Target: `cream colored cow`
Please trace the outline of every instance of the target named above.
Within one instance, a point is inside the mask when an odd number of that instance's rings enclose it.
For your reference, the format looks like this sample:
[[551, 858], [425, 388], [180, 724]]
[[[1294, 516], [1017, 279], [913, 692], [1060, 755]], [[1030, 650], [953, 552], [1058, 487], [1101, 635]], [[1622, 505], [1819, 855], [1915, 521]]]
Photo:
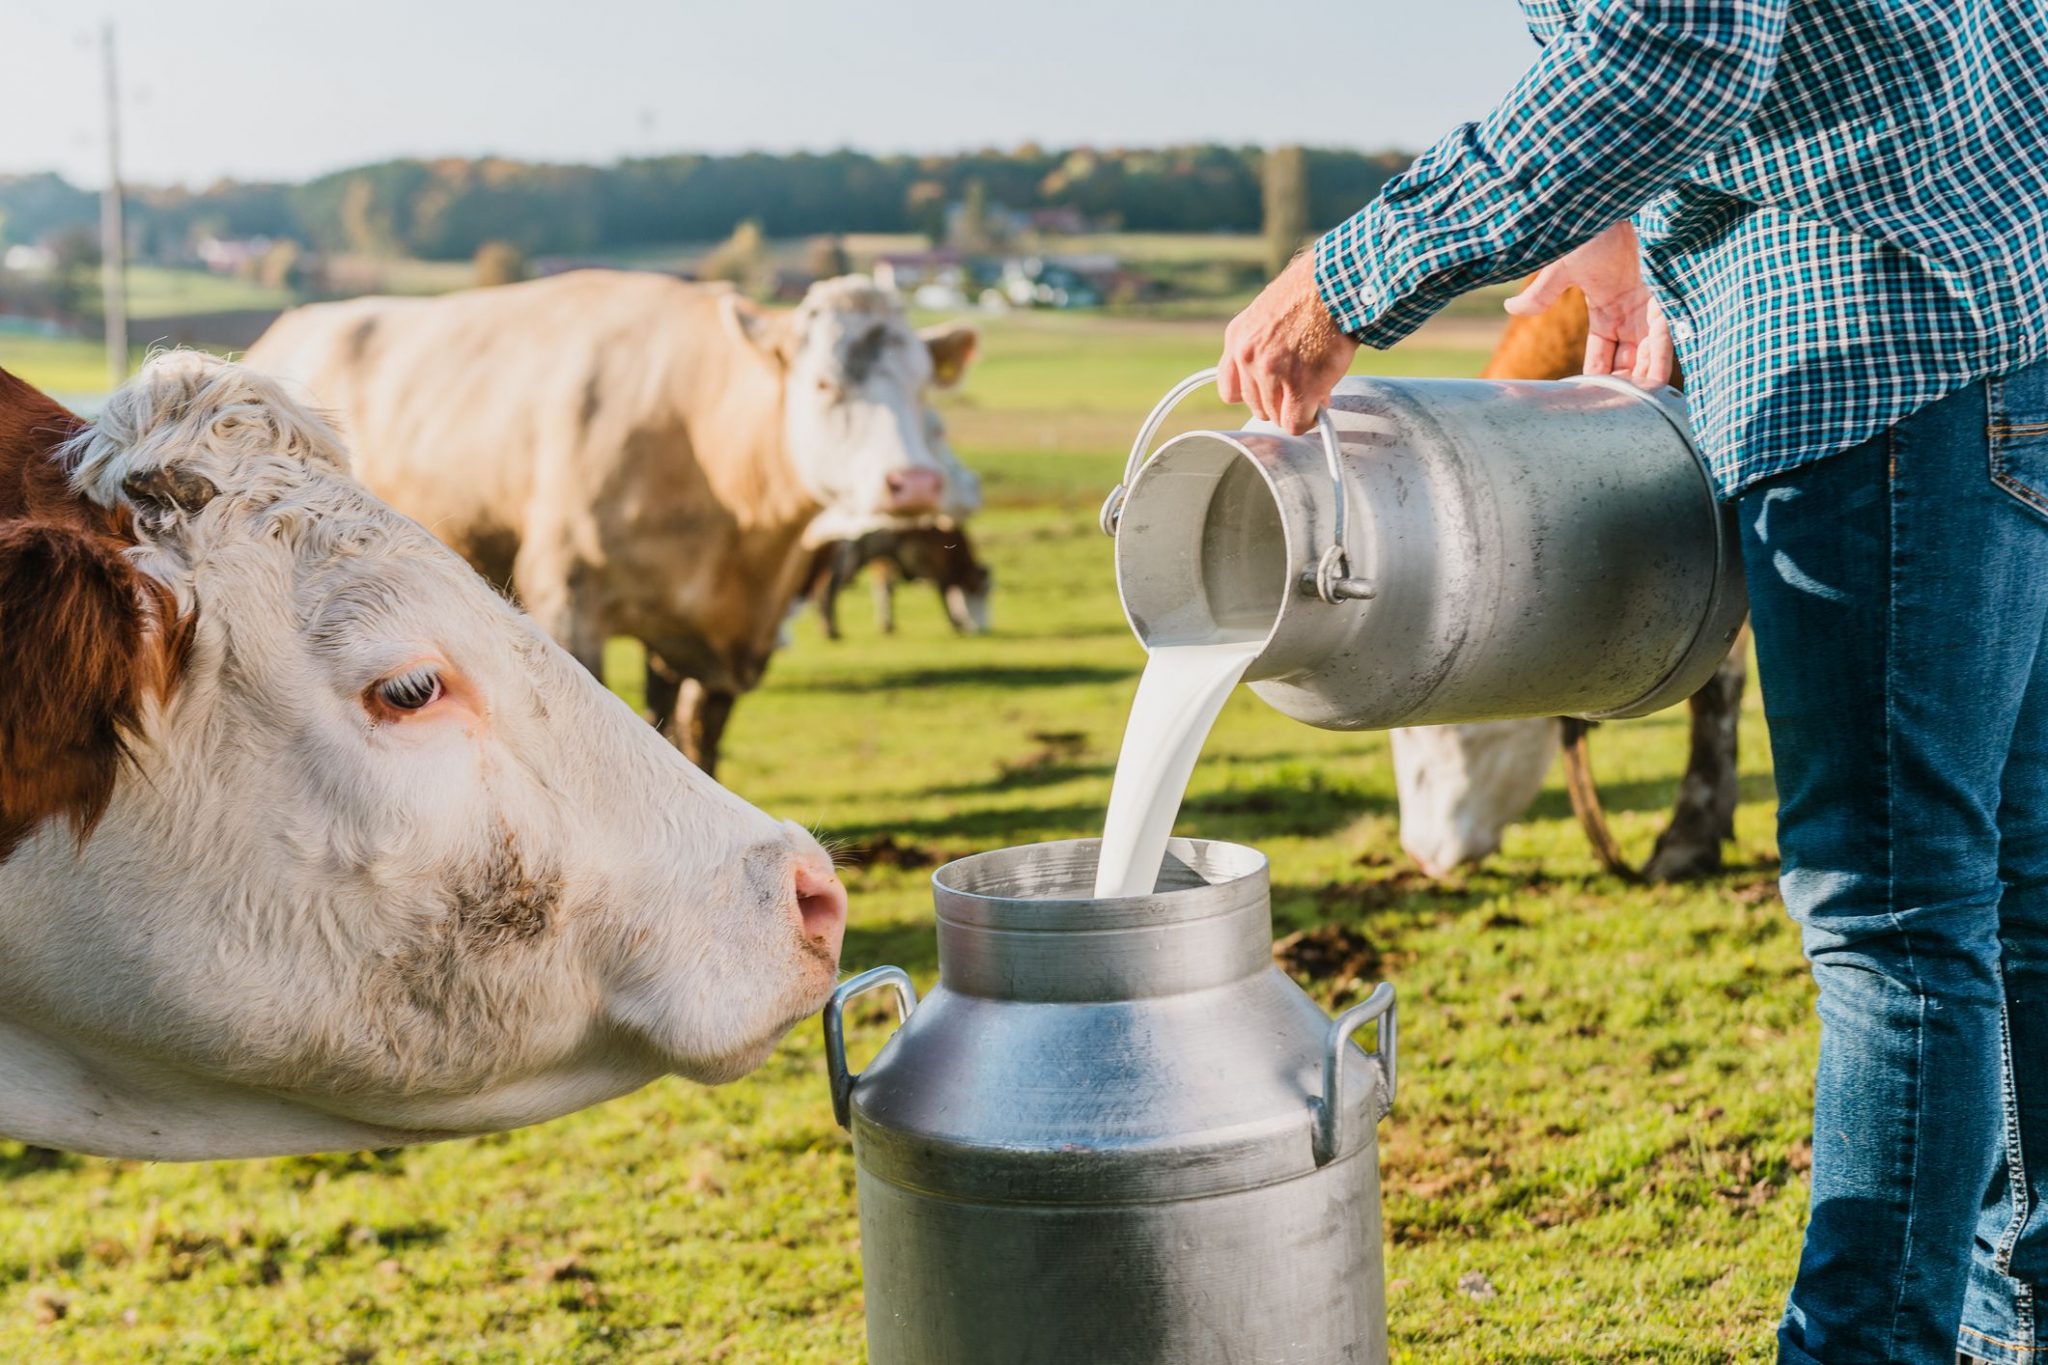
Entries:
[[608, 635], [636, 636], [649, 649], [649, 705], [686, 753], [710, 771], [733, 700], [760, 681], [804, 568], [799, 539], [821, 510], [890, 517], [935, 511], [949, 500], [944, 463], [925, 439], [924, 390], [959, 379], [976, 345], [970, 328], [919, 336], [892, 297], [859, 276], [818, 283], [793, 312], [761, 312], [726, 289], [643, 273], [588, 271], [435, 299], [370, 298], [300, 308], [284, 315], [249, 353], [248, 363], [288, 379], [341, 419], [371, 490], [433, 530], [493, 581], [504, 584], [563, 645], [595, 671]]

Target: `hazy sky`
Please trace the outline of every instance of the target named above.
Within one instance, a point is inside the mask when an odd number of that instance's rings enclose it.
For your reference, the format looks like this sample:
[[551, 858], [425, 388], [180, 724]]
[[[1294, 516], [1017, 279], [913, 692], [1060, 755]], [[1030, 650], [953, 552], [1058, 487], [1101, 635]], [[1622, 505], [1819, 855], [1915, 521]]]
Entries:
[[97, 19], [115, 20], [124, 82], [125, 171], [133, 181], [294, 177], [397, 155], [498, 153], [526, 158], [600, 161], [654, 151], [857, 147], [877, 151], [945, 150], [1016, 143], [1132, 145], [1200, 140], [1416, 148], [1488, 107], [1535, 53], [1513, 0], [1177, 0], [950, 0], [667, 0], [352, 0], [315, 6], [295, 0], [5, 0], [0, 5], [0, 171], [56, 169], [84, 184], [99, 184], [102, 161]]

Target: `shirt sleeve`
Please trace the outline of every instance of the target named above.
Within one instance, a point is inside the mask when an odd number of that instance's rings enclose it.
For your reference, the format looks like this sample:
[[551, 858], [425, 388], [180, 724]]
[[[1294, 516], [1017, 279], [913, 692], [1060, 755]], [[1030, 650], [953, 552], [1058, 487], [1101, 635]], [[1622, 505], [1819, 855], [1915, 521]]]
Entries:
[[1789, 0], [1588, 0], [1577, 21], [1547, 42], [1535, 64], [1487, 117], [1455, 129], [1389, 183], [1367, 208], [1317, 241], [1314, 272], [1319, 293], [1341, 329], [1366, 345], [1391, 346], [1458, 294], [1547, 264], [1633, 212], [1737, 132], [1764, 101], [1782, 46]]

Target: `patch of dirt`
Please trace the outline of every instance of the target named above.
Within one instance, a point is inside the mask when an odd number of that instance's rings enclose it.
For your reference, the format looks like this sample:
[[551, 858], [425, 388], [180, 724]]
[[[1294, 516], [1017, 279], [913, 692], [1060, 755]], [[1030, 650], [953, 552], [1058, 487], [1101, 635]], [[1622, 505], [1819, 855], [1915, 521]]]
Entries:
[[1326, 924], [1288, 934], [1273, 945], [1273, 959], [1285, 972], [1311, 980], [1341, 983], [1360, 981], [1377, 969], [1382, 957], [1372, 943], [1353, 929], [1338, 924]]
[[29, 1291], [27, 1298], [32, 1320], [39, 1329], [52, 1327], [69, 1315], [70, 1301], [66, 1296], [46, 1287], [38, 1286]]
[[1498, 1295], [1498, 1291], [1485, 1273], [1475, 1270], [1462, 1273], [1457, 1283], [1458, 1292], [1480, 1303], [1495, 1299]]
[[1777, 879], [1775, 877], [1736, 885], [1730, 891], [1731, 898], [1741, 905], [1758, 905], [1777, 900], [1780, 894]]
[[534, 1264], [527, 1278], [528, 1283], [537, 1285], [575, 1281], [593, 1281], [597, 1278], [596, 1273], [584, 1265], [579, 1255], [572, 1254], [540, 1260]]

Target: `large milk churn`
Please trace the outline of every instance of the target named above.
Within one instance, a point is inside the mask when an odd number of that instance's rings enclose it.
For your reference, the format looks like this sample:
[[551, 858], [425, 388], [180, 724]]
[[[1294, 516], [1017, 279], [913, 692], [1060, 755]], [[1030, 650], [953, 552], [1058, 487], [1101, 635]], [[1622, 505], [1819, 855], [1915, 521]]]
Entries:
[[1215, 372], [1184, 380], [1155, 410], [1135, 442], [1125, 479], [1103, 506], [1103, 528], [1115, 536], [1119, 588], [1131, 627], [1147, 647], [1230, 638], [1264, 641], [1245, 677], [1259, 696], [1287, 715], [1324, 728], [1368, 729], [1545, 715], [1612, 717], [1647, 714], [1685, 698], [1706, 682], [1734, 640], [1747, 609], [1732, 509], [1719, 504], [1689, 435], [1681, 395], [1606, 378], [1545, 382], [1347, 378], [1338, 385], [1314, 435], [1294, 438], [1273, 428], [1184, 434], [1143, 459], [1167, 410]]
[[[1333, 1020], [1272, 964], [1267, 863], [1245, 846], [1176, 838], [1153, 895], [1091, 900], [1098, 841], [1080, 840], [1004, 849], [955, 861], [935, 873], [940, 981], [921, 1003], [899, 968], [881, 967], [842, 984], [823, 1016], [835, 1111], [854, 1137], [870, 1355], [874, 1365], [1378, 1365], [1387, 1359], [1376, 1125], [1393, 1104], [1397, 1046], [1391, 985]], [[893, 987], [907, 1017], [864, 1073], [847, 1071], [841, 1017], [847, 1000], [881, 986]], [[1377, 1020], [1376, 1052], [1364, 1052], [1349, 1035]]]

